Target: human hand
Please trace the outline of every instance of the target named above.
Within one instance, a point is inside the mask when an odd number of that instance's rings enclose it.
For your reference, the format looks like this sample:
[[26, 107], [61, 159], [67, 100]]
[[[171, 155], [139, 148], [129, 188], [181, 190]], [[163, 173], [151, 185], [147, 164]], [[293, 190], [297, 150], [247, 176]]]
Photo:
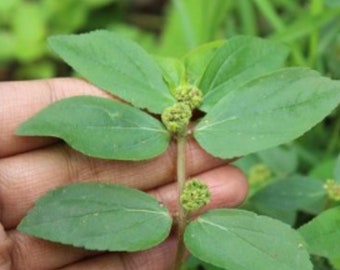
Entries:
[[[108, 253], [88, 251], [83, 249], [54, 243], [31, 237], [17, 231], [16, 226], [39, 197], [55, 187], [73, 182], [100, 181], [122, 184], [147, 191], [169, 208], [173, 214], [176, 210], [176, 185], [174, 181], [175, 169], [175, 148], [171, 145], [166, 153], [154, 159], [140, 162], [124, 161], [111, 161], [92, 158], [83, 155], [73, 150], [59, 140], [51, 138], [31, 138], [14, 136], [14, 131], [20, 123], [32, 116], [44, 107], [60, 99], [77, 95], [93, 95], [111, 98], [112, 97], [93, 86], [81, 80], [75, 79], [54, 79], [50, 80], [19, 82], [0, 82], [0, 270], [27, 270], [52, 269], [75, 270], [105, 269], [126, 270], [157, 270], [168, 269], [173, 262], [175, 254], [176, 242], [175, 238], [171, 236], [162, 244], [149, 250], [135, 253]], [[199, 177], [209, 186], [212, 196], [212, 200], [202, 211], [218, 207], [235, 207], [244, 200], [247, 190], [246, 180], [240, 171], [227, 162], [210, 156], [191, 140], [188, 145], [187, 156], [188, 174]]]

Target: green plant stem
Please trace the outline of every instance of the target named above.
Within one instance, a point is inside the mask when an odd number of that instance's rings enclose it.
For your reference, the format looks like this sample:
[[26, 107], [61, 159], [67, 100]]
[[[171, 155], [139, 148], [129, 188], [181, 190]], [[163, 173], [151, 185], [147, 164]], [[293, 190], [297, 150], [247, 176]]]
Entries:
[[184, 257], [185, 247], [183, 238], [185, 229], [187, 222], [187, 213], [183, 208], [180, 201], [180, 196], [183, 191], [186, 178], [186, 160], [185, 156], [186, 146], [186, 136], [179, 136], [177, 139], [177, 174], [178, 196], [178, 206], [177, 229], [177, 236], [178, 240], [177, 247], [177, 251], [174, 265], [173, 270], [179, 270]]

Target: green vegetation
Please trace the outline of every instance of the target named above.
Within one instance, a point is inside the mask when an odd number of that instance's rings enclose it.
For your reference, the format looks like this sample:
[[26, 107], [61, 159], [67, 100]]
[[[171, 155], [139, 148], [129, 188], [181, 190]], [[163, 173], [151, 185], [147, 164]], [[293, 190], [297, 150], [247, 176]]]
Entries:
[[[242, 208], [232, 210], [220, 209], [210, 211], [185, 225], [191, 216], [185, 205], [205, 205], [208, 195], [198, 181], [191, 198], [204, 194], [203, 202], [179, 202], [179, 217], [175, 219], [183, 225], [178, 234], [193, 255], [182, 268], [188, 270], [202, 269], [294, 269], [340, 270], [340, 251], [338, 221], [340, 217], [339, 193], [340, 187], [340, 82], [335, 80], [340, 79], [340, 2], [335, 0], [288, 1], [278, 0], [243, 0], [237, 1], [173, 0], [162, 17], [157, 13], [156, 17], [143, 13], [149, 24], [143, 26], [139, 20], [129, 24], [127, 18], [140, 18], [125, 5], [117, 1], [43, 1], [30, 2], [17, 0], [0, 2], [0, 14], [14, 14], [0, 17], [0, 47], [7, 48], [0, 51], [0, 78], [38, 78], [69, 74], [69, 69], [51, 54], [45, 46], [45, 39], [52, 34], [61, 34], [49, 39], [50, 47], [81, 75], [106, 91], [122, 98], [133, 106], [101, 98], [87, 97], [74, 97], [57, 102], [24, 123], [18, 130], [18, 134], [33, 136], [41, 135], [61, 137], [72, 147], [87, 155], [108, 159], [131, 160], [149, 159], [163, 153], [172, 138], [178, 142], [178, 166], [177, 177], [182, 195], [186, 176], [183, 170], [183, 154], [187, 138], [191, 135], [210, 154], [223, 158], [241, 157], [234, 163], [248, 175], [250, 187], [249, 196]], [[166, 238], [174, 218], [160, 205], [146, 194], [121, 186], [93, 184], [77, 184], [55, 190], [40, 199], [19, 227], [23, 231], [42, 238], [97, 250], [142, 250], [158, 244]], [[117, 213], [124, 219], [115, 230], [120, 231], [145, 219], [145, 226], [126, 232], [137, 237], [125, 247], [121, 238], [108, 243], [105, 237], [83, 238], [89, 227], [103, 231], [102, 224], [111, 224]], [[88, 31], [99, 27], [109, 29], [115, 32], [96, 31], [80, 35], [64, 35], [68, 33]], [[74, 212], [62, 210], [70, 199], [74, 200]], [[126, 204], [111, 202], [114, 195], [122, 199]], [[100, 21], [93, 20], [96, 14], [105, 14]], [[158, 226], [157, 233], [148, 231], [154, 224]], [[77, 234], [67, 235], [73, 227], [77, 228]], [[58, 222], [59, 230], [49, 224]], [[72, 17], [71, 22], [65, 23], [65, 17]], [[177, 261], [182, 257], [180, 245]], [[159, 23], [164, 17], [164, 25], [160, 28]], [[220, 253], [221, 246], [228, 254]], [[125, 64], [118, 67], [116, 62]]]

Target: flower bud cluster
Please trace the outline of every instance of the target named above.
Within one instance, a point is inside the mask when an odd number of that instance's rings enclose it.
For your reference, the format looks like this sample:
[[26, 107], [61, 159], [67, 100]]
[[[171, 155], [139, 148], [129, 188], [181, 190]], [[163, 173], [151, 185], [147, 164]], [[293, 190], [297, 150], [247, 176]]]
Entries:
[[188, 212], [192, 212], [199, 209], [209, 203], [211, 195], [207, 185], [197, 179], [191, 179], [185, 183], [184, 189], [180, 197], [181, 204], [184, 209]]
[[170, 107], [166, 108], [163, 112], [161, 116], [162, 121], [166, 127], [171, 133], [178, 134], [183, 134], [185, 131], [188, 124], [189, 124], [192, 113], [190, 108], [187, 104], [183, 103], [176, 103]]
[[192, 110], [196, 108], [201, 104], [202, 100], [202, 93], [197, 87], [193, 85], [185, 84], [186, 85], [181, 85], [176, 88], [174, 92], [174, 95], [178, 102], [182, 102], [188, 104], [189, 106]]
[[181, 85], [175, 89], [174, 95], [177, 101], [176, 103], [171, 106], [166, 108], [163, 112], [161, 116], [162, 121], [168, 130], [172, 133], [178, 135], [184, 135], [185, 132], [192, 116], [192, 112], [195, 108], [199, 106], [202, 100], [202, 94], [200, 90], [196, 87], [191, 85]]
[[327, 193], [329, 198], [334, 201], [340, 201], [340, 185], [335, 182], [335, 180], [331, 179], [327, 179], [324, 185], [324, 189], [325, 189]]

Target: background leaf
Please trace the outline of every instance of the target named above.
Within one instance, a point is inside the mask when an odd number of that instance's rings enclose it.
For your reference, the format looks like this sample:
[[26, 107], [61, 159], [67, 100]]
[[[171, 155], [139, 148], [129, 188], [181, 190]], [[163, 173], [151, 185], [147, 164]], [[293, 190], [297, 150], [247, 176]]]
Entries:
[[237, 157], [268, 148], [290, 141], [300, 136], [328, 115], [340, 102], [340, 84], [325, 77], [319, 76], [317, 72], [302, 68], [286, 68], [258, 78], [251, 81], [237, 89], [232, 90], [219, 102], [209, 112], [196, 127], [194, 135], [201, 146], [212, 155], [224, 158]]
[[323, 187], [323, 182], [314, 178], [301, 176], [291, 176], [291, 177], [271, 183], [256, 193], [250, 198], [250, 202], [259, 207], [264, 206], [270, 208], [289, 211], [294, 211], [306, 209], [306, 208], [314, 210], [312, 213], [316, 214], [324, 209], [326, 201], [326, 193]]
[[146, 193], [119, 185], [95, 183], [79, 183], [56, 189], [38, 200], [35, 206], [22, 221], [19, 226], [19, 230], [31, 235], [53, 241], [94, 250], [125, 251], [134, 251], [147, 249], [160, 243], [167, 237], [170, 231], [172, 220], [166, 208], [160, 205], [158, 201]]
[[220, 48], [217, 51], [211, 60], [206, 69], [200, 82], [199, 87], [205, 94], [203, 103], [200, 109], [207, 111], [229, 92], [235, 89], [249, 81], [282, 66], [288, 54], [288, 48], [278, 43], [269, 41], [254, 37], [239, 36], [230, 39]]
[[73, 148], [85, 154], [90, 156], [108, 159], [131, 160], [141, 160], [151, 158], [160, 154], [167, 148], [170, 136], [161, 123], [154, 118], [138, 109], [123, 103], [104, 98], [88, 96], [79, 96], [62, 100], [51, 105], [34, 116], [25, 122], [17, 129], [16, 133], [20, 135], [37, 136], [53, 136], [61, 138], [67, 142]]
[[164, 79], [167, 83], [172, 93], [174, 92], [173, 90], [183, 82], [185, 81], [185, 67], [182, 61], [176, 58], [155, 56], [155, 58], [157, 62], [160, 66], [163, 72], [163, 77]]
[[297, 170], [298, 162], [298, 157], [296, 151], [293, 149], [288, 147], [286, 148], [280, 147], [271, 148], [263, 151], [258, 152], [257, 154], [262, 161], [274, 172], [276, 176], [282, 178], [287, 176], [293, 173]]
[[217, 49], [221, 47], [226, 41], [224, 40], [216, 40], [218, 41], [211, 42], [200, 46], [191, 51], [185, 55], [184, 59], [184, 63], [186, 68], [187, 76], [187, 80], [189, 83], [197, 85], [199, 82], [208, 64], [216, 53]]
[[302, 238], [298, 233], [285, 224], [265, 216], [259, 216], [253, 213], [242, 210], [232, 210], [220, 209], [207, 212], [194, 221], [190, 223], [185, 232], [185, 242], [190, 252], [195, 256], [204, 261], [226, 269], [251, 270], [255, 269], [268, 270], [276, 269], [281, 270], [311, 270], [312, 266]]
[[338, 241], [340, 238], [340, 232], [339, 228], [340, 220], [340, 207], [336, 207], [326, 211], [322, 213], [318, 216], [308, 223], [299, 228], [299, 231], [302, 235], [307, 243], [309, 252], [316, 255], [323, 256], [329, 258], [340, 258], [340, 242]]
[[116, 95], [140, 108], [146, 108], [152, 112], [161, 113], [165, 107], [171, 106], [175, 101], [168, 89], [162, 78], [162, 72], [160, 68], [146, 51], [134, 42], [120, 35], [107, 31], [101, 30], [79, 35], [66, 35], [56, 36], [49, 39], [49, 44], [56, 53], [60, 56], [77, 71], [94, 84], [115, 95]]

